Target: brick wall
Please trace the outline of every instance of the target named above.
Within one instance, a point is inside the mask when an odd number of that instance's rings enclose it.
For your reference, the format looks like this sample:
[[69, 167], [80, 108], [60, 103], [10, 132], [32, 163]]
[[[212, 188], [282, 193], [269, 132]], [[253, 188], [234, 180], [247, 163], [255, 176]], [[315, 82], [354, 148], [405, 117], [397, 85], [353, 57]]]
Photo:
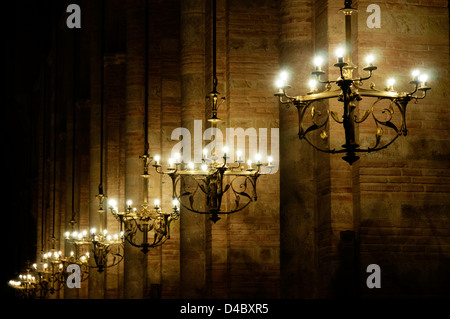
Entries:
[[[378, 69], [373, 79], [380, 88], [387, 77], [396, 75], [398, 89], [407, 89], [412, 67], [430, 69], [432, 91], [426, 99], [409, 105], [407, 114], [408, 136], [400, 138], [386, 150], [364, 155], [351, 167], [338, 156], [320, 153], [298, 138], [298, 120], [296, 107], [280, 107], [274, 95], [274, 80], [280, 68], [291, 71], [292, 94], [305, 94], [315, 52], [325, 53], [329, 58], [327, 69], [330, 79], [338, 76], [333, 67], [335, 46], [344, 40], [344, 16], [338, 12], [344, 1], [270, 0], [247, 1], [217, 0], [217, 59], [218, 91], [227, 99], [219, 110], [220, 128], [225, 135], [226, 127], [266, 129], [269, 136], [272, 128], [280, 129], [280, 167], [276, 174], [261, 176], [258, 181], [258, 200], [243, 211], [222, 218], [215, 225], [206, 217], [183, 211], [181, 219], [173, 223], [171, 239], [145, 256], [136, 247], [126, 246], [126, 261], [100, 275], [94, 272], [77, 293], [65, 289], [57, 298], [248, 298], [313, 298], [353, 296], [371, 297], [448, 296], [450, 248], [450, 148], [448, 3], [443, 1], [381, 1], [381, 29], [369, 29], [366, 24], [368, 1], [353, 1], [360, 11], [353, 18], [353, 61], [361, 67], [368, 52], [375, 52]], [[47, 136], [47, 150], [42, 154], [43, 105], [49, 112], [56, 100], [63, 108], [58, 113], [57, 208], [61, 210], [56, 219], [58, 236], [62, 237], [71, 216], [72, 110], [71, 98], [72, 54], [78, 54], [75, 203], [79, 227], [85, 229], [97, 223], [99, 168], [100, 65], [105, 65], [105, 190], [108, 197], [117, 199], [122, 207], [127, 199], [142, 200], [142, 168], [144, 105], [144, 2], [132, 1], [108, 1], [106, 9], [106, 52], [104, 62], [100, 57], [100, 1], [82, 2], [86, 19], [77, 41], [79, 50], [71, 52], [71, 36], [58, 43], [50, 42], [68, 55], [59, 61], [59, 74], [55, 77], [54, 47], [46, 57], [38, 83], [52, 83], [36, 95], [40, 109], [37, 146], [41, 160], [36, 166], [37, 172], [35, 201], [38, 207], [44, 207], [44, 217], [37, 212], [37, 252], [48, 244], [52, 231], [52, 135]], [[211, 7], [209, 1], [149, 1], [149, 130], [150, 154], [167, 160], [176, 141], [170, 140], [174, 128], [185, 127], [193, 132], [193, 120], [201, 120], [205, 130], [210, 112], [205, 96], [211, 89]], [[153, 172], [149, 179], [150, 201], [159, 196], [164, 207], [171, 204], [171, 181]], [[367, 266], [372, 263], [380, 265], [382, 272], [382, 289], [368, 289], [365, 284]], [[362, 124], [357, 131], [358, 142], [370, 142], [373, 135], [368, 124]], [[344, 135], [336, 124], [328, 129], [337, 142]], [[362, 100], [358, 110], [359, 117], [370, 104]], [[106, 224], [111, 229], [117, 228], [115, 220], [109, 215]], [[341, 104], [332, 100], [327, 106], [338, 111]], [[59, 88], [58, 99], [53, 101], [55, 88]], [[51, 113], [47, 113], [48, 125], [52, 123]], [[61, 238], [57, 247], [65, 248]], [[233, 205], [228, 198], [224, 206]]]

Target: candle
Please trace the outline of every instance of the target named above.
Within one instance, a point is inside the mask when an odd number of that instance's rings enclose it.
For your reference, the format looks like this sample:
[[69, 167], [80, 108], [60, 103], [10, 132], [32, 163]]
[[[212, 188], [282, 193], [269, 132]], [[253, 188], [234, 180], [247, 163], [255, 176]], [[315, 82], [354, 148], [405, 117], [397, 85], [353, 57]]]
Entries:
[[389, 78], [387, 81], [388, 90], [393, 91], [394, 89], [393, 90], [393, 86], [395, 83], [395, 79], [393, 78]]
[[178, 164], [181, 162], [180, 157], [181, 159], [180, 153], [175, 153], [175, 163]]
[[421, 82], [421, 86], [424, 87], [427, 85], [428, 75], [426, 74], [421, 74], [419, 77], [419, 81]]
[[251, 169], [252, 169], [252, 161], [249, 159], [247, 162], [248, 168]]
[[159, 208], [160, 203], [159, 199], [155, 199], [154, 204], [155, 204], [155, 208]]
[[169, 161], [169, 168], [173, 168], [174, 167], [174, 163], [175, 163], [174, 159], [170, 158], [169, 157], [168, 163]]
[[366, 56], [366, 59], [365, 59], [368, 66], [372, 66], [373, 65], [374, 57], [372, 54], [370, 54]]
[[154, 155], [155, 165], [158, 165], [158, 163], [160, 160], [160, 156], [156, 155], [155, 157]]
[[318, 83], [316, 79], [310, 79], [308, 83], [309, 83], [310, 91], [313, 92], [317, 90], [317, 85]]
[[282, 89], [286, 87], [287, 85], [287, 80], [289, 75], [287, 71], [281, 71], [278, 78], [277, 79], [275, 83], [276, 87], [280, 89]]
[[315, 70], [317, 71], [321, 71], [321, 67], [323, 63], [323, 58], [321, 56], [317, 56], [314, 58], [314, 62]]
[[420, 71], [416, 69], [417, 70], [413, 70], [412, 73], [413, 80], [414, 82], [418, 82], [418, 78], [420, 74]]
[[345, 49], [341, 47], [339, 47], [337, 48], [335, 53], [336, 53], [338, 63], [343, 63], [344, 61], [344, 57]]
[[226, 157], [227, 157], [228, 149], [227, 145], [226, 147], [225, 145], [222, 150], [223, 150], [223, 156]]
[[241, 150], [237, 150], [236, 155], [237, 153], [237, 160], [238, 162], [242, 162], [242, 152]]
[[273, 159], [270, 155], [268, 158], [268, 166], [272, 166], [272, 163]]
[[257, 164], [258, 164], [262, 163], [260, 162], [261, 158], [261, 155], [260, 154], [256, 154], [255, 157], [255, 158], [257, 162]]

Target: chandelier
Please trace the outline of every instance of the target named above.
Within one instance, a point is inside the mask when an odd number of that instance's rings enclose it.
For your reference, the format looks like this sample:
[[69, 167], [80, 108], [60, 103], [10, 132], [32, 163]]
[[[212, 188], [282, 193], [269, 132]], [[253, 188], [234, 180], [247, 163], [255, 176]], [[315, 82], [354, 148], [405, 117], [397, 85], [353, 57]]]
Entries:
[[[66, 232], [65, 235], [66, 241], [70, 243], [74, 248], [67, 260], [67, 264], [76, 264], [80, 266], [83, 273], [87, 273], [87, 268], [94, 268], [100, 273], [104, 271], [104, 269], [116, 266], [118, 264], [123, 260], [123, 232], [116, 233], [112, 235], [108, 233], [107, 229], [103, 229], [103, 210], [99, 209], [98, 211], [100, 215], [100, 226], [98, 230], [95, 227], [91, 228], [89, 232], [86, 230], [80, 231]], [[86, 275], [83, 279], [87, 279]]]
[[47, 293], [53, 294], [63, 288], [66, 282], [66, 273], [64, 265], [65, 259], [61, 251], [56, 251], [53, 247], [50, 251], [41, 255], [40, 263], [33, 263], [33, 270], [36, 274], [37, 281], [38, 285], [41, 295], [41, 297], [45, 297]]
[[14, 289], [19, 297], [26, 299], [34, 297], [38, 288], [38, 282], [36, 276], [36, 274], [29, 265], [29, 262], [27, 262], [26, 271], [18, 275], [17, 279], [13, 279], [8, 282], [8, 285]]
[[[339, 78], [334, 81], [320, 79], [325, 73], [322, 69], [323, 58], [319, 56], [314, 59], [315, 68], [312, 73], [313, 77], [309, 82], [310, 90], [305, 96], [289, 96], [285, 91], [290, 88], [287, 82], [289, 76], [286, 71], [281, 72], [276, 84], [278, 90], [276, 94], [282, 104], [294, 104], [298, 110], [299, 122], [299, 138], [305, 140], [312, 146], [319, 151], [332, 154], [339, 153], [345, 153], [343, 159], [351, 165], [360, 158], [355, 153], [368, 153], [385, 149], [395, 141], [398, 137], [407, 135], [406, 118], [406, 110], [408, 103], [412, 100], [417, 101], [426, 97], [426, 92], [431, 89], [427, 84], [428, 76], [417, 70], [413, 70], [411, 82], [412, 88], [410, 92], [397, 92], [394, 88], [395, 78], [388, 79], [384, 90], [377, 90], [374, 83], [370, 83], [369, 88], [364, 88], [363, 83], [371, 78], [377, 67], [373, 64], [375, 56], [369, 55], [366, 59], [367, 65], [362, 69], [368, 74], [360, 77], [354, 77], [353, 73], [358, 67], [352, 63], [351, 34], [351, 15], [358, 10], [351, 7], [353, 1], [345, 1], [345, 7], [340, 10], [345, 16], [345, 47], [339, 47], [336, 51], [337, 61], [334, 65], [339, 71]], [[371, 117], [375, 126], [374, 131], [374, 139], [370, 146], [360, 147], [356, 138], [356, 128]], [[330, 117], [336, 123], [343, 126], [345, 137], [345, 141], [341, 147], [330, 147]], [[364, 97], [376, 99], [360, 116], [357, 114], [358, 104]], [[342, 116], [335, 111], [327, 104], [328, 100], [334, 98], [343, 103]], [[395, 111], [400, 112], [400, 119], [394, 120]], [[332, 88], [337, 85], [337, 89]], [[385, 134], [386, 130], [390, 134]]]
[[[182, 155], [178, 153], [174, 154], [174, 158], [169, 158], [167, 166], [163, 169], [159, 156], [155, 156], [153, 166], [158, 173], [170, 176], [172, 183], [173, 195], [179, 202], [181, 207], [191, 212], [199, 214], [209, 214], [211, 220], [215, 223], [220, 219], [219, 214], [229, 214], [241, 211], [253, 201], [257, 200], [256, 184], [261, 172], [261, 166], [273, 167], [271, 157], [267, 158], [268, 162], [263, 163], [261, 157], [256, 153], [254, 164], [250, 158], [245, 166], [241, 151], [236, 151], [236, 161], [228, 156], [228, 149], [226, 145], [222, 150], [223, 156], [218, 156], [215, 145], [209, 150], [204, 148], [201, 163], [185, 162], [181, 159]], [[208, 120], [211, 124], [211, 128], [215, 131], [217, 123], [221, 121], [217, 116], [219, 106], [225, 101], [225, 97], [219, 98], [220, 94], [217, 90], [218, 79], [216, 73], [216, 0], [212, 0], [212, 6], [213, 20], [212, 25], [213, 29], [212, 50], [212, 81], [213, 89], [206, 98], [211, 105], [211, 116]], [[231, 199], [235, 203], [224, 209], [222, 204], [225, 194], [229, 194]]]
[[[139, 209], [132, 207], [132, 201], [128, 199], [126, 208], [123, 212], [119, 212], [116, 200], [112, 199], [108, 201], [112, 215], [116, 217], [119, 221], [122, 229], [123, 238], [134, 247], [140, 248], [142, 252], [146, 254], [151, 248], [163, 245], [170, 236], [170, 226], [172, 221], [179, 219], [179, 212], [177, 199], [173, 201], [173, 205], [172, 212], [163, 212], [160, 206], [160, 201], [156, 199], [152, 208], [148, 201], [148, 176], [144, 178], [144, 189], [145, 197], [143, 203]], [[138, 230], [142, 235], [142, 239], [138, 239]]]
[[[132, 207], [132, 201], [128, 200], [124, 211], [119, 212], [116, 200], [110, 199], [108, 202], [111, 213], [120, 222], [120, 228], [123, 239], [133, 246], [141, 249], [144, 254], [148, 253], [149, 249], [163, 245], [170, 236], [170, 226], [172, 221], [179, 218], [178, 202], [174, 199], [172, 212], [165, 212], [161, 209], [159, 199], [156, 199], [152, 208], [148, 201], [149, 195], [149, 174], [148, 170], [151, 159], [149, 152], [148, 125], [148, 111], [149, 107], [148, 102], [148, 59], [149, 49], [148, 45], [149, 41], [148, 32], [149, 27], [148, 18], [148, 0], [147, 0], [145, 11], [145, 82], [144, 121], [144, 154], [138, 157], [143, 160], [144, 173], [140, 176], [143, 178], [143, 192], [144, 198], [140, 208]], [[139, 233], [143, 236], [138, 236]]]

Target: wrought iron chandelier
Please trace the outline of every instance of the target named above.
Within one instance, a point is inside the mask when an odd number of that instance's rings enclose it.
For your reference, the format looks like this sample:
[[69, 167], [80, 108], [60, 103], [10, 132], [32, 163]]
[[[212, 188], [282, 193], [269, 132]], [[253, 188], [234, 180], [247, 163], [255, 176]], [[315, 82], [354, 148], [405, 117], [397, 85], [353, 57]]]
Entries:
[[[144, 177], [144, 189], [145, 197], [140, 209], [133, 208], [131, 200], [127, 201], [127, 205], [125, 211], [119, 213], [116, 200], [111, 199], [109, 202], [111, 212], [119, 221], [123, 230], [122, 234], [124, 239], [133, 246], [139, 248], [145, 254], [152, 248], [163, 245], [170, 236], [170, 226], [172, 221], [179, 219], [179, 211], [176, 200], [174, 200], [173, 212], [162, 212], [159, 200], [155, 200], [154, 208], [148, 202], [148, 182], [147, 177]], [[142, 235], [142, 239], [138, 238], [138, 230]]]
[[63, 288], [65, 284], [66, 274], [64, 265], [65, 259], [61, 251], [57, 251], [53, 248], [48, 252], [43, 254], [39, 263], [33, 263], [33, 270], [36, 274], [37, 281], [39, 290], [40, 290], [41, 297], [45, 297], [47, 293], [53, 294]]
[[[181, 207], [193, 213], [210, 215], [210, 219], [215, 223], [220, 219], [219, 214], [230, 214], [241, 211], [253, 201], [257, 200], [256, 182], [261, 173], [261, 166], [272, 167], [272, 158], [267, 158], [268, 162], [263, 163], [261, 157], [256, 153], [254, 164], [250, 158], [245, 166], [240, 150], [236, 152], [236, 162], [228, 156], [228, 149], [227, 145], [222, 150], [223, 156], [219, 157], [215, 146], [210, 149], [203, 149], [202, 163], [184, 162], [180, 154], [173, 154], [175, 158], [170, 158], [165, 168], [161, 165], [160, 156], [155, 156], [153, 166], [158, 173], [170, 176], [172, 183], [173, 195], [179, 202]], [[211, 105], [211, 116], [208, 120], [211, 124], [212, 130], [216, 129], [217, 123], [221, 121], [217, 116], [219, 106], [225, 101], [225, 97], [219, 98], [220, 94], [217, 90], [218, 81], [216, 71], [216, 0], [212, 0], [213, 21], [212, 40], [212, 61], [212, 90], [206, 98]], [[224, 209], [222, 204], [225, 194], [229, 194], [231, 199], [235, 203]]]
[[[148, 173], [149, 164], [152, 159], [149, 154], [148, 123], [148, 111], [149, 107], [148, 98], [148, 59], [149, 49], [148, 44], [149, 40], [148, 31], [149, 27], [148, 16], [148, 0], [146, 0], [145, 15], [145, 83], [144, 119], [144, 154], [139, 157], [143, 160], [144, 173], [140, 176], [143, 178], [143, 192], [144, 198], [142, 203], [140, 209], [132, 207], [132, 201], [128, 200], [124, 211], [119, 212], [116, 200], [110, 199], [108, 202], [111, 213], [120, 222], [120, 229], [124, 239], [130, 244], [135, 247], [140, 248], [143, 253], [148, 253], [149, 249], [163, 245], [170, 236], [170, 226], [172, 221], [179, 218], [178, 202], [174, 199], [172, 212], [165, 212], [161, 210], [159, 199], [156, 199], [153, 207], [148, 203], [149, 196], [149, 171]], [[142, 238], [137, 235], [142, 233]]]
[[[345, 7], [340, 10], [345, 16], [345, 47], [336, 49], [337, 63], [333, 65], [339, 69], [339, 78], [334, 81], [320, 79], [325, 73], [322, 69], [323, 58], [318, 56], [314, 59], [315, 68], [312, 73], [313, 77], [310, 81], [310, 91], [304, 96], [289, 96], [285, 91], [290, 88], [287, 82], [289, 74], [285, 71], [281, 72], [280, 76], [276, 83], [278, 90], [276, 94], [282, 104], [294, 104], [298, 110], [299, 122], [299, 138], [305, 140], [312, 146], [319, 151], [332, 154], [339, 153], [345, 153], [343, 159], [351, 165], [360, 158], [355, 153], [368, 153], [385, 149], [395, 141], [398, 137], [407, 135], [406, 118], [406, 110], [408, 103], [412, 100], [417, 101], [426, 97], [427, 91], [431, 89], [427, 84], [428, 76], [417, 70], [413, 71], [411, 80], [412, 90], [408, 92], [398, 92], [394, 90], [395, 78], [388, 79], [386, 88], [382, 90], [377, 90], [374, 83], [370, 83], [369, 88], [363, 88], [363, 83], [371, 78], [377, 67], [373, 64], [375, 56], [369, 55], [366, 59], [367, 64], [363, 69], [368, 75], [354, 78], [353, 73], [358, 67], [352, 63], [351, 32], [351, 21], [352, 13], [357, 11], [352, 5], [352, 1], [345, 1]], [[360, 147], [357, 140], [356, 131], [357, 127], [368, 119], [371, 114], [375, 125], [374, 141], [370, 146]], [[344, 127], [345, 141], [341, 148], [330, 147], [330, 118]], [[377, 99], [361, 115], [357, 115], [358, 103], [364, 97]], [[342, 116], [338, 115], [327, 103], [331, 98], [337, 98], [343, 105]], [[395, 109], [400, 112], [400, 123], [394, 123]], [[332, 89], [333, 85], [337, 85], [338, 89]], [[390, 134], [385, 134], [386, 129]]]
[[14, 289], [16, 293], [19, 298], [27, 299], [35, 297], [36, 293], [38, 289], [38, 284], [37, 275], [30, 266], [28, 262], [24, 273], [18, 274], [17, 279], [13, 279], [8, 282], [8, 285]]

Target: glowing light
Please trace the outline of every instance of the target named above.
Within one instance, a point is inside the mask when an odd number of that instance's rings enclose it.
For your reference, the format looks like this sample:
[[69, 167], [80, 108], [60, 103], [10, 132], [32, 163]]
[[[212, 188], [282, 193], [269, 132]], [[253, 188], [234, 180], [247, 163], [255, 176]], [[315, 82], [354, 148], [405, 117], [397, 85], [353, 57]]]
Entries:
[[375, 59], [374, 55], [370, 54], [368, 55], [367, 55], [365, 59], [367, 64], [371, 65], [374, 61]]

